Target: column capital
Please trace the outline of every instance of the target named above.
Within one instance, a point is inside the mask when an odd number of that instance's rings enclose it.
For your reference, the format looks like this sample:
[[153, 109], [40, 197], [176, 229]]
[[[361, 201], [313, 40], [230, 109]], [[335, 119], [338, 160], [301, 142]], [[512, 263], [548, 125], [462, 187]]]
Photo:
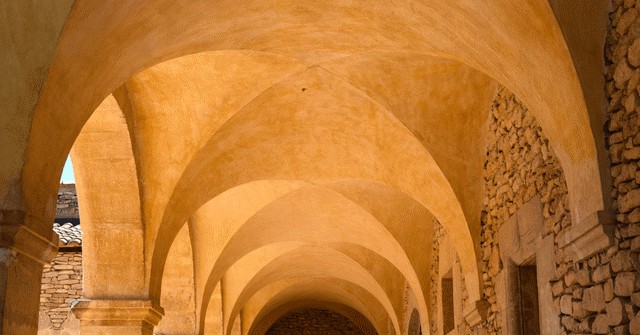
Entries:
[[27, 216], [25, 212], [20, 210], [0, 210], [0, 249], [5, 249], [6, 251], [0, 253], [0, 261], [6, 262], [16, 257], [16, 253], [21, 254], [32, 260], [41, 264], [45, 264], [51, 261], [56, 255], [58, 248], [58, 237], [51, 227], [51, 238], [46, 238], [35, 231], [29, 228], [25, 221], [31, 217]]
[[158, 324], [164, 314], [164, 309], [158, 305], [149, 300], [97, 300], [81, 299], [74, 302], [71, 310], [80, 321], [82, 326], [96, 327], [111, 326], [140, 327], [151, 329]]

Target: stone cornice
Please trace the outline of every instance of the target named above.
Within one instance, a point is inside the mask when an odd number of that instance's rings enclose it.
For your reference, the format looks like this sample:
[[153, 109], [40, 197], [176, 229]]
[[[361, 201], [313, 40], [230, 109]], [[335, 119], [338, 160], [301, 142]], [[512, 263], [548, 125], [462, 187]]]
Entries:
[[76, 317], [80, 320], [83, 325], [96, 326], [106, 326], [110, 325], [131, 326], [137, 325], [150, 326], [156, 326], [159, 322], [164, 314], [164, 309], [149, 300], [91, 300], [84, 299], [76, 301], [73, 305], [72, 310]]
[[608, 215], [603, 212], [597, 212], [578, 223], [563, 231], [557, 237], [558, 247], [564, 250], [571, 259], [575, 261], [580, 261], [585, 259], [607, 249], [613, 245], [614, 230], [615, 226], [611, 222]]

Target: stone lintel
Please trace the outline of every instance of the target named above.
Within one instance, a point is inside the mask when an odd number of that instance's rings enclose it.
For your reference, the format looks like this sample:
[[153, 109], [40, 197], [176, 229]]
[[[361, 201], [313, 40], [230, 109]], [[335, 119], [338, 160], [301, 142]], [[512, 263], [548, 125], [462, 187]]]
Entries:
[[103, 326], [107, 327], [114, 326], [139, 326], [152, 328], [158, 324], [164, 314], [164, 309], [156, 304], [149, 300], [94, 300], [82, 299], [76, 301], [73, 305], [72, 310], [83, 326]]
[[0, 249], [4, 250], [0, 255], [0, 262], [5, 262], [9, 261], [15, 257], [17, 253], [21, 254], [32, 260], [41, 264], [45, 264], [51, 261], [55, 256], [58, 250], [58, 236], [52, 232], [52, 239], [43, 237], [25, 224], [27, 217], [24, 211], [16, 210], [0, 210]]
[[598, 211], [580, 222], [574, 224], [570, 227], [559, 234], [557, 239], [559, 248], [563, 249], [570, 258], [577, 262], [581, 261], [596, 254], [605, 250], [613, 245], [613, 241], [615, 225], [611, 223], [610, 216], [602, 211]]
[[472, 309], [464, 312], [464, 317], [465, 321], [469, 326], [469, 327], [473, 328], [486, 320], [490, 309], [490, 303], [485, 300], [478, 300], [473, 304]]

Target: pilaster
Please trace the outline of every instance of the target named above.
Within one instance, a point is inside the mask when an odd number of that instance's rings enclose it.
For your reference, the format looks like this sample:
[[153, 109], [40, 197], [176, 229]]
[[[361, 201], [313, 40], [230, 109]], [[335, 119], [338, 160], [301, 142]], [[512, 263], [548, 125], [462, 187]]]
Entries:
[[[52, 241], [29, 228], [25, 222], [28, 218], [23, 211], [15, 210], [0, 210], [0, 334], [10, 334], [33, 335], [37, 334], [38, 326], [38, 317], [40, 289], [43, 266], [53, 258], [57, 251], [57, 240]], [[58, 237], [51, 229], [51, 236]]]

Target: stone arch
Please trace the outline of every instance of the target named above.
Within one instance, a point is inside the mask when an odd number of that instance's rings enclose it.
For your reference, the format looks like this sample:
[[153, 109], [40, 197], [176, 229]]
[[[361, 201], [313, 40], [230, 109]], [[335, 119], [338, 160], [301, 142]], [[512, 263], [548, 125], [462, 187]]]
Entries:
[[[71, 155], [73, 161], [83, 232], [84, 296], [88, 298], [107, 296], [123, 298], [137, 297], [145, 293], [144, 229], [141, 215], [140, 192], [136, 161], [134, 156], [130, 133], [123, 111], [114, 96], [110, 95], [101, 104], [86, 123], [75, 142]], [[112, 282], [122, 283], [120, 285], [105, 285]], [[107, 240], [108, 244], [100, 242]]]
[[[381, 334], [387, 333], [387, 326], [390, 321], [389, 317], [381, 317], [377, 311], [384, 311], [384, 307], [369, 293], [363, 288], [341, 280], [327, 278], [325, 279], [285, 280], [275, 282], [265, 286], [247, 301], [242, 310], [241, 316], [250, 326], [245, 334], [262, 333], [268, 329], [269, 325], [285, 313], [294, 308], [308, 306], [322, 306], [328, 304], [339, 304], [353, 309], [369, 320], [376, 330]], [[349, 299], [353, 295], [357, 300]]]
[[355, 260], [339, 251], [326, 246], [284, 243], [280, 243], [255, 250], [242, 259], [248, 263], [254, 263], [253, 258], [260, 258], [269, 249], [280, 249], [277, 254], [270, 258], [266, 264], [260, 265], [258, 270], [241, 290], [240, 294], [235, 302], [233, 316], [239, 311], [238, 301], [241, 305], [262, 287], [267, 284], [289, 279], [298, 282], [307, 278], [314, 278], [318, 279], [329, 278], [341, 280], [363, 288], [381, 304], [394, 325], [395, 330], [399, 333], [398, 308], [390, 299], [386, 291], [379, 283], [379, 278], [374, 278], [371, 273]]
[[[402, 297], [395, 290], [397, 283], [406, 281], [400, 272], [394, 269], [392, 264], [373, 252], [351, 245], [335, 245], [328, 247], [352, 259], [380, 284], [394, 308], [394, 319], [402, 320], [404, 307]], [[253, 298], [257, 298], [257, 292], [268, 287], [269, 283], [261, 280], [259, 276], [262, 270], [250, 265], [256, 263], [252, 260], [259, 257], [265, 258], [263, 253], [257, 251], [246, 256], [227, 271], [223, 279], [234, 283], [235, 289], [229, 290], [226, 296], [227, 300], [226, 314], [227, 320], [233, 320], [247, 305]], [[380, 303], [368, 304], [369, 308]], [[356, 307], [352, 301], [349, 305]], [[298, 278], [293, 282], [303, 280]], [[239, 276], [237, 272], [245, 274]], [[390, 315], [384, 318], [390, 319]], [[373, 314], [378, 311], [372, 310]]]
[[[204, 293], [210, 291], [218, 280], [235, 262], [250, 251], [263, 245], [283, 241], [303, 241], [307, 243], [324, 243], [361, 245], [366, 249], [373, 250], [390, 263], [390, 267], [406, 278], [418, 297], [419, 304], [423, 310], [427, 310], [423, 288], [429, 293], [428, 283], [420, 282], [416, 273], [419, 264], [429, 259], [429, 253], [418, 249], [412, 250], [408, 245], [413, 237], [423, 237], [429, 241], [430, 225], [423, 225], [424, 232], [417, 228], [404, 228], [404, 224], [412, 226], [409, 222], [421, 222], [408, 220], [404, 217], [388, 218], [382, 224], [365, 209], [333, 190], [318, 186], [309, 186], [283, 195], [253, 214], [246, 223], [236, 223], [225, 216], [225, 208], [234, 208], [236, 215], [240, 209], [232, 205], [234, 201], [220, 201], [209, 210], [218, 215], [220, 222], [225, 222], [225, 230], [228, 237], [214, 244], [225, 247], [219, 251], [208, 248], [206, 253], [211, 256], [208, 265], [202, 267], [206, 272], [206, 277], [199, 276], [205, 284]], [[373, 188], [364, 188], [357, 182], [338, 184], [333, 186], [356, 199]], [[201, 224], [193, 223], [195, 231], [199, 232], [194, 243], [199, 246], [199, 239], [206, 241], [216, 241], [216, 236], [200, 225], [215, 227], [215, 224], [205, 222]], [[424, 210], [416, 212], [409, 206], [396, 209], [409, 217], [418, 213], [425, 215], [429, 213]], [[393, 197], [383, 196], [380, 201], [392, 203], [406, 201], [406, 194], [401, 200], [393, 199], [396, 195], [392, 192]], [[359, 237], [358, 230], [367, 227], [368, 231], [368, 238], [364, 240]], [[237, 193], [244, 202], [252, 198], [244, 199], [243, 193]], [[257, 192], [248, 187], [244, 188], [252, 193]], [[378, 190], [374, 195], [385, 194]], [[406, 254], [405, 245], [411, 253]], [[395, 232], [396, 236], [389, 232], [389, 229]], [[362, 195], [357, 193], [360, 186]], [[424, 258], [418, 257], [422, 251]], [[428, 215], [425, 221], [430, 222]], [[420, 270], [425, 272], [428, 267]], [[208, 299], [206, 294], [203, 301]], [[399, 243], [396, 238], [404, 243]]]

